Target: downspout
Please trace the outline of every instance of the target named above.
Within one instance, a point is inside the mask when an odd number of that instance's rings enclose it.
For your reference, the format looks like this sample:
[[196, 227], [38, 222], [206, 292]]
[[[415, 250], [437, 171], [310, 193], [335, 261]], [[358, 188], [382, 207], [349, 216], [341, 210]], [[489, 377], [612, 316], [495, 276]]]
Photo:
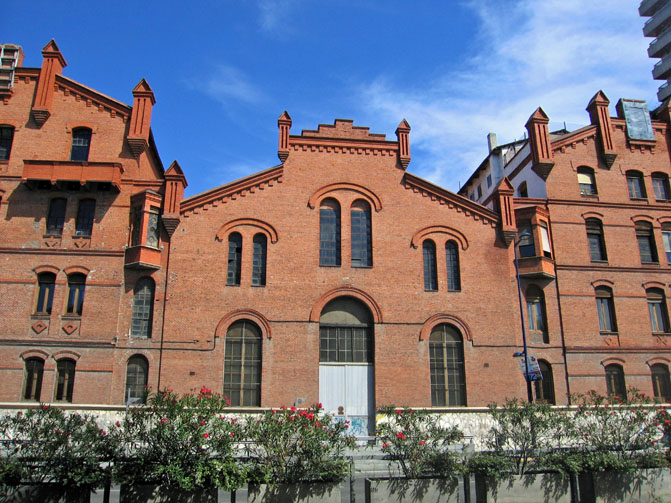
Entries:
[[164, 294], [162, 310], [161, 329], [161, 333], [159, 355], [158, 377], [157, 382], [157, 393], [160, 389], [162, 365], [164, 340], [164, 332], [166, 312], [166, 305], [168, 294], [169, 272], [171, 245], [171, 235], [168, 243], [168, 247], [166, 260], [165, 279]]

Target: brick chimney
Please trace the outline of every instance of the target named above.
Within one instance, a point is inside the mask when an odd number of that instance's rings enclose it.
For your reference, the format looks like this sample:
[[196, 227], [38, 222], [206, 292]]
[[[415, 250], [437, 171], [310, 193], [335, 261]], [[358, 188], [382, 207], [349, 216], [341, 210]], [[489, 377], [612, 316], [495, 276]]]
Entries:
[[47, 121], [51, 114], [55, 84], [56, 75], [61, 74], [63, 69], [67, 64], [55, 41], [53, 39], [42, 49], [43, 62], [37, 87], [35, 99], [31, 114], [36, 124], [40, 127]]
[[404, 170], [406, 169], [411, 159], [410, 153], [409, 138], [409, 133], [411, 129], [409, 124], [405, 118], [400, 123], [395, 132], [396, 133], [399, 146], [399, 160]]
[[172, 236], [180, 221], [180, 206], [184, 196], [184, 190], [187, 185], [186, 178], [177, 161], [174, 161], [165, 173], [165, 186], [162, 221], [165, 228], [169, 236]]
[[529, 134], [529, 140], [532, 157], [532, 169], [545, 181], [554, 165], [553, 154], [548, 127], [549, 119], [540, 106], [531, 116], [525, 126]]
[[127, 139], [131, 150], [135, 158], [138, 158], [141, 153], [144, 152], [148, 145], [152, 110], [156, 101], [152, 89], [144, 78], [134, 87], [133, 91], [134, 101], [131, 116], [129, 133]]
[[279, 137], [278, 156], [283, 164], [289, 156], [289, 137], [292, 120], [286, 109], [278, 119]]
[[501, 217], [501, 230], [504, 241], [508, 245], [513, 241], [517, 234], [517, 228], [515, 215], [513, 198], [514, 194], [514, 188], [507, 177], [504, 177], [493, 192], [496, 209]]
[[613, 164], [617, 156], [613, 143], [611, 120], [608, 107], [610, 102], [604, 93], [600, 89], [590, 101], [586, 110], [589, 112], [591, 125], [597, 125], [597, 133], [600, 153], [605, 164], [610, 168]]

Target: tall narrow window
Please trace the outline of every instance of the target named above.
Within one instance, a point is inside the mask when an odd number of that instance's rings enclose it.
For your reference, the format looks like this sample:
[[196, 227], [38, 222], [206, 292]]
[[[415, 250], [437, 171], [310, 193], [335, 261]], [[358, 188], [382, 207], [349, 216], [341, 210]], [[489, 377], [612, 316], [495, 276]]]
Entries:
[[584, 166], [580, 166], [577, 170], [577, 176], [579, 184], [580, 190], [581, 195], [597, 195], [597, 189], [593, 169]]
[[622, 366], [618, 364], [610, 364], [605, 367], [606, 374], [607, 390], [608, 395], [614, 395], [625, 401], [626, 399], [626, 389], [624, 372]]
[[669, 320], [664, 291], [658, 288], [649, 288], [646, 292], [650, 318], [653, 333], [669, 333]]
[[141, 236], [142, 226], [143, 212], [141, 206], [137, 206], [132, 208], [131, 213], [131, 224], [132, 228], [131, 237], [131, 246], [137, 246], [141, 244]]
[[148, 216], [147, 236], [146, 245], [150, 247], [158, 248], [159, 242], [159, 208], [151, 207]]
[[91, 136], [91, 129], [87, 128], [75, 128], [73, 131], [71, 153], [71, 161], [88, 161]]
[[241, 269], [242, 247], [242, 235], [236, 232], [234, 232], [229, 235], [228, 242], [228, 264], [226, 284], [230, 286], [239, 286], [241, 279]]
[[63, 230], [67, 201], [65, 198], [53, 198], [50, 202], [47, 218], [46, 233], [52, 235], [61, 235]]
[[447, 324], [437, 325], [432, 331], [429, 340], [429, 347], [431, 386], [431, 400], [432, 406], [466, 406], [466, 388], [464, 367], [463, 342], [461, 335], [455, 328]]
[[519, 257], [532, 257], [536, 255], [535, 248], [534, 239], [530, 222], [521, 222], [518, 228], [519, 244], [518, 243]]
[[262, 347], [262, 340], [261, 333], [257, 326], [251, 322], [244, 320], [233, 322], [226, 333], [224, 363], [224, 382], [223, 393], [229, 397], [233, 406], [260, 406]]
[[79, 205], [77, 215], [75, 235], [80, 236], [91, 236], [94, 220], [96, 203], [95, 199], [83, 199], [79, 201]]
[[366, 201], [358, 200], [352, 204], [351, 211], [351, 261], [352, 267], [368, 267], [372, 266], [372, 247], [371, 224], [371, 210], [370, 206]]
[[668, 176], [664, 173], [652, 173], [652, 180], [655, 197], [656, 201], [668, 201], [670, 193], [669, 186], [669, 180]]
[[653, 231], [653, 227], [651, 223], [643, 221], [638, 221], [635, 225], [636, 234], [642, 263], [658, 263], [657, 251]]
[[671, 223], [664, 223], [662, 226], [662, 234], [663, 242], [667, 263], [669, 265], [671, 265]]
[[616, 332], [617, 328], [612, 290], [609, 288], [604, 286], [596, 287], [596, 301], [600, 332]]
[[13, 141], [14, 132], [14, 128], [11, 126], [6, 126], [2, 125], [4, 126], [0, 126], [0, 160], [9, 160]]
[[261, 233], [257, 233], [253, 239], [253, 255], [252, 278], [252, 285], [257, 286], [264, 286], [266, 283], [266, 269], [267, 247], [267, 237]]
[[55, 400], [60, 401], [73, 402], [73, 391], [75, 376], [75, 368], [76, 364], [74, 360], [70, 359], [60, 359], [57, 363], [56, 390], [55, 395]]
[[147, 360], [144, 356], [138, 355], [133, 355], [127, 362], [125, 393], [125, 404], [143, 404], [146, 400], [146, 395], [145, 391], [148, 381], [148, 371], [149, 365]]
[[52, 308], [56, 276], [53, 273], [46, 272], [38, 274], [38, 294], [35, 312], [37, 314], [51, 314]]
[[589, 248], [590, 256], [591, 261], [595, 262], [602, 261], [607, 261], [607, 256], [603, 232], [602, 222], [595, 218], [590, 218], [586, 220], [586, 225]]
[[155, 283], [151, 278], [143, 277], [137, 281], [134, 290], [131, 329], [131, 337], [137, 337], [150, 338], [152, 330], [154, 296], [155, 288]]
[[86, 275], [79, 273], [73, 273], [68, 276], [68, 296], [66, 309], [66, 313], [71, 314], [81, 315], [84, 301], [85, 287]]
[[458, 246], [456, 242], [450, 240], [445, 244], [446, 251], [447, 271], [448, 291], [457, 291], [461, 290], [459, 257]]
[[426, 291], [438, 291], [436, 257], [436, 248], [435, 244], [432, 240], [427, 239], [423, 243], [424, 282], [424, 287]]
[[519, 197], [524, 197], [524, 198], [528, 197], [528, 193], [527, 184], [526, 182], [522, 182], [518, 188], [518, 193]]
[[645, 189], [644, 181], [642, 173], [635, 171], [631, 170], [626, 172], [627, 186], [628, 184], [629, 197], [632, 199], [642, 199], [647, 197]]
[[37, 358], [28, 358], [25, 362], [25, 373], [24, 382], [23, 399], [28, 400], [40, 401], [44, 366], [44, 360]]
[[555, 399], [553, 375], [551, 364], [544, 360], [538, 360], [538, 361], [542, 376], [542, 380], [538, 380], [534, 381], [535, 401], [538, 403], [546, 403], [551, 405], [555, 405]]
[[546, 314], [544, 294], [540, 288], [534, 285], [530, 285], [526, 291], [527, 313], [527, 322], [530, 335], [542, 338], [543, 342], [548, 342], [546, 319]]
[[540, 234], [541, 238], [541, 243], [543, 252], [543, 256], [551, 259], [552, 255], [550, 240], [548, 227], [546, 222], [541, 221], [539, 225]]
[[341, 266], [341, 230], [340, 207], [339, 203], [333, 199], [326, 199], [321, 203], [320, 210], [320, 245], [319, 266]]
[[668, 365], [658, 363], [651, 366], [651, 372], [654, 397], [666, 403], [671, 403], [671, 382]]

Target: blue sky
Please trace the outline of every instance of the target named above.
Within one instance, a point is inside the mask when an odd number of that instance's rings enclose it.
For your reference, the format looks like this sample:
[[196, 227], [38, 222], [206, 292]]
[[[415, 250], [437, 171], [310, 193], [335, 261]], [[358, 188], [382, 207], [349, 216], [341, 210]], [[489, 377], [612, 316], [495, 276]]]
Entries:
[[650, 40], [643, 38], [637, 0], [416, 0], [197, 0], [190, 3], [169, 1], [121, 2], [45, 1], [7, 2], [0, 24], [1, 42], [21, 44], [25, 53], [24, 66], [41, 66], [41, 48], [54, 37], [68, 63], [64, 75], [130, 105], [132, 88], [144, 76], [157, 94], [151, 126], [165, 167], [176, 158], [188, 177], [187, 197], [277, 164], [277, 118], [286, 108], [293, 118], [292, 134], [344, 117], [395, 140], [394, 129], [404, 117], [412, 124], [410, 171], [456, 192], [487, 153], [486, 133], [496, 131], [500, 144], [523, 136], [525, 120], [541, 105], [558, 128], [565, 121], [570, 129], [589, 123], [585, 107], [592, 96], [601, 88], [611, 100], [611, 114], [619, 97], [647, 100], [651, 109], [658, 105], [651, 70], [654, 63], [645, 53]]

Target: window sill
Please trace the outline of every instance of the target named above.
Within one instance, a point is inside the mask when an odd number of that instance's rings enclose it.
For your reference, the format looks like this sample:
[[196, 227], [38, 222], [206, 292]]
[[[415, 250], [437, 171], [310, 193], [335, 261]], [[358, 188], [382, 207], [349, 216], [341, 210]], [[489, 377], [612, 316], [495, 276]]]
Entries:
[[338, 264], [339, 265], [332, 264], [334, 265], [324, 264], [319, 264], [319, 267], [330, 268], [339, 268], [342, 266]]
[[91, 239], [91, 234], [74, 234], [72, 237], [72, 239]]
[[43, 238], [62, 238], [62, 233], [48, 233], [48, 232], [43, 235]]
[[647, 197], [643, 198], [638, 198], [630, 197], [631, 202], [632, 201], [643, 202], [648, 202], [648, 198]]
[[265, 284], [261, 285], [257, 285], [251, 284], [253, 285], [249, 285], [253, 288], [265, 288], [266, 286]]
[[652, 332], [652, 335], [656, 337], [671, 337], [671, 332]]
[[227, 284], [224, 286], [229, 287], [239, 287], [242, 285], [238, 284]]
[[433, 290], [429, 290], [425, 289], [424, 292], [427, 293], [436, 293], [440, 290], [437, 289]]
[[591, 263], [598, 264], [608, 265], [608, 260], [599, 260], [591, 259]]
[[657, 262], [642, 262], [641, 265], [645, 267], [659, 267], [661, 263]]
[[599, 201], [599, 198], [598, 194], [584, 194], [582, 193], [580, 194], [582, 198], [590, 200]]
[[50, 313], [42, 312], [38, 312], [40, 313], [35, 313], [31, 314], [30, 318], [36, 320], [41, 320], [50, 319], [51, 315]]
[[352, 264], [351, 266], [352, 268], [361, 269], [371, 269], [374, 267], [371, 265], [356, 265]]
[[619, 332], [615, 331], [600, 331], [600, 335], [603, 336], [618, 336], [619, 334]]
[[671, 200], [669, 199], [655, 199], [655, 202], [660, 203], [671, 203]]
[[81, 320], [81, 314], [71, 313], [66, 313], [61, 315], [61, 319], [64, 320]]

